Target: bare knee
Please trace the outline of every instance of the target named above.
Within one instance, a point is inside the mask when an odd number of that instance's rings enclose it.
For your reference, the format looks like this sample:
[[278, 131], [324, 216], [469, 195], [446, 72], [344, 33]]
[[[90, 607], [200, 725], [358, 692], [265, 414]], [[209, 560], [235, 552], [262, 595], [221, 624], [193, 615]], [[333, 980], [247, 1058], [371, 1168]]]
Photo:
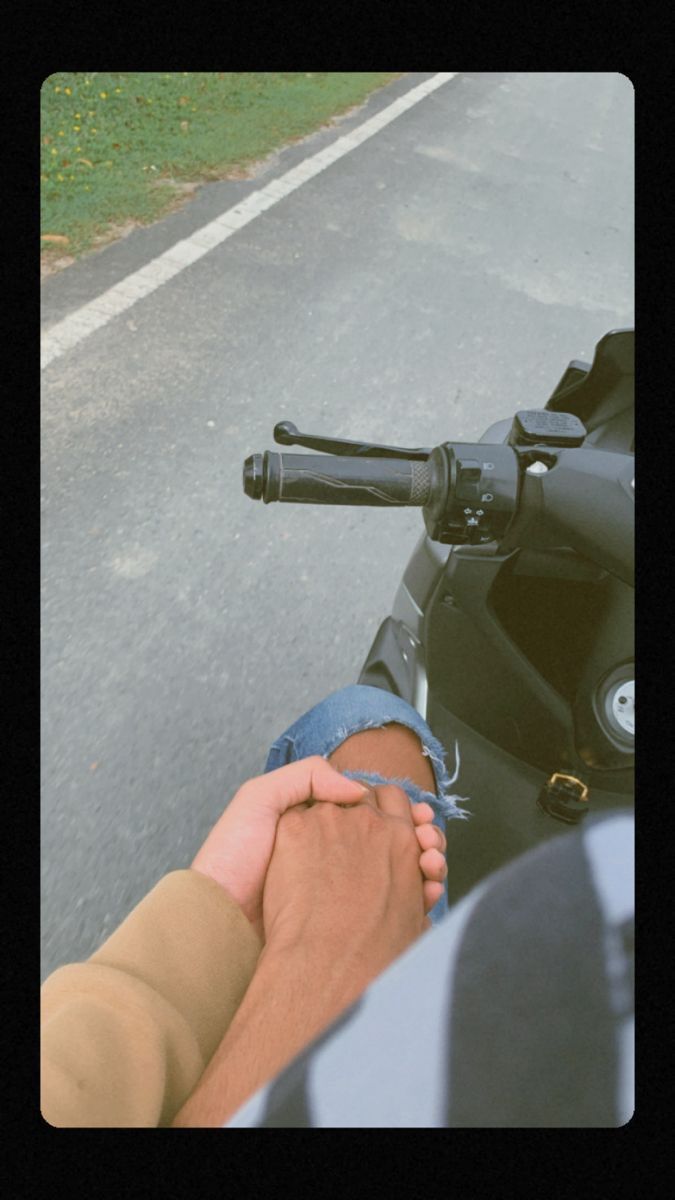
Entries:
[[417, 735], [405, 726], [391, 722], [381, 728], [365, 730], [351, 735], [329, 756], [329, 760], [336, 769], [342, 771], [348, 770], [378, 773], [386, 777], [408, 778], [423, 790], [435, 792], [436, 788], [435, 779], [429, 758], [423, 754], [421, 743]]

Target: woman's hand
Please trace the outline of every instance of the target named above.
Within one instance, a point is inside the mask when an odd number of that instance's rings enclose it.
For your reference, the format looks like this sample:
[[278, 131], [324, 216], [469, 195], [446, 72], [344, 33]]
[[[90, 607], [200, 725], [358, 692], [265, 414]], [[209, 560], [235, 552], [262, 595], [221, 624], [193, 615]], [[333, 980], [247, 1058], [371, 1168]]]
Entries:
[[[365, 796], [377, 790], [345, 777], [320, 756], [311, 756], [247, 781], [237, 792], [201, 847], [191, 865], [193, 869], [213, 879], [238, 903], [260, 937], [264, 941], [262, 897], [265, 879], [273, 851], [279, 817], [291, 807], [313, 801], [324, 801], [347, 805], [362, 802]], [[432, 824], [433, 810], [425, 803], [411, 806], [411, 813], [421, 853], [419, 862], [423, 878], [424, 908], [427, 913], [441, 896], [447, 871], [444, 854], [445, 838], [439, 829]]]

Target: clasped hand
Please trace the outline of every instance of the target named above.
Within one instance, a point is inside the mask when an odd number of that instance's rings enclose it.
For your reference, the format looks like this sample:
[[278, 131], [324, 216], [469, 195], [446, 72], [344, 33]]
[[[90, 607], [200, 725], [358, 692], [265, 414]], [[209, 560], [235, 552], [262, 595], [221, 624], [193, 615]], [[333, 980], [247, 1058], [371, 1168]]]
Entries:
[[[433, 823], [433, 811], [427, 803], [411, 805], [404, 791], [394, 785], [366, 786], [341, 774], [320, 756], [309, 757], [250, 780], [239, 789], [197, 853], [191, 868], [217, 881], [240, 906], [263, 942], [272, 936], [288, 936], [311, 920], [312, 928], [318, 928], [321, 919], [345, 928], [349, 918], [366, 905], [369, 911], [411, 913], [413, 924], [419, 915], [420, 932], [429, 925], [425, 916], [441, 896], [446, 872], [444, 835]], [[358, 805], [359, 812], [344, 811]]]

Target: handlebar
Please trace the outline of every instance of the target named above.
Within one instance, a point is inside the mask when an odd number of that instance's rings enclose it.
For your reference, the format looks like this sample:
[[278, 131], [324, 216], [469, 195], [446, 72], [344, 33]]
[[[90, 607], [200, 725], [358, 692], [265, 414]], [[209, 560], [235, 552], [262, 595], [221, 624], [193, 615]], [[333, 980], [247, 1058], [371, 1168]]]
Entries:
[[426, 459], [387, 458], [366, 456], [282, 454], [270, 451], [249, 456], [244, 463], [243, 480], [244, 491], [250, 497], [268, 503], [275, 502], [421, 508], [430, 537], [441, 542], [487, 542], [503, 534], [514, 513], [519, 483], [516, 457], [511, 447], [474, 444], [445, 443], [430, 450]]
[[[433, 448], [425, 460], [337, 455], [282, 454], [268, 451], [249, 456], [244, 463], [243, 480], [245, 495], [266, 502], [422, 508], [428, 537], [443, 544], [480, 544], [495, 542], [503, 549], [569, 546], [631, 585], [633, 580], [633, 456], [581, 446], [574, 430], [567, 439], [578, 444], [564, 445], [564, 431], [554, 430], [547, 445], [540, 415], [520, 412], [515, 420], [522, 426], [516, 444], [458, 443], [446, 442]], [[537, 417], [536, 437], [526, 441], [527, 425]]]
[[262, 499], [264, 503], [284, 502], [341, 505], [425, 507], [430, 501], [435, 472], [431, 462], [379, 458], [315, 455], [281, 454], [267, 451], [249, 456], [244, 463], [243, 480], [245, 494], [254, 499]]

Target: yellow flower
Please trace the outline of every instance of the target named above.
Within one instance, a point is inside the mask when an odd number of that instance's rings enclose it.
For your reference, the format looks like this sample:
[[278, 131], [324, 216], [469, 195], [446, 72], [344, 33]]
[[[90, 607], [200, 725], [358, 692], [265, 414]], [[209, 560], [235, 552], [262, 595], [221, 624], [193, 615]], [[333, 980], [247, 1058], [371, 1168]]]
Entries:
[[95, 112], [93, 111], [88, 111], [88, 115], [89, 117], [93, 117], [95, 114]]
[[65, 136], [65, 135], [64, 131], [58, 131], [58, 136]]
[[93, 127], [91, 128], [90, 129], [90, 133], [95, 134], [97, 133], [97, 129]]
[[76, 147], [76, 152], [80, 153], [81, 151], [81, 147], [79, 146]]
[[115, 92], [118, 94], [120, 94], [122, 89], [118, 87], [119, 88], [115, 88]]
[[57, 174], [57, 180], [62, 182], [64, 181], [64, 177], [61, 173]]
[[54, 90], [56, 93], [60, 93], [61, 89], [60, 86], [56, 86], [54, 89]]
[[57, 154], [57, 150], [56, 149], [52, 149], [50, 153], [55, 156]]
[[101, 99], [106, 99], [107, 97], [107, 93], [105, 92], [100, 92], [99, 94]]
[[67, 86], [64, 90], [65, 94], [67, 95], [71, 95], [72, 93], [70, 88], [68, 87]]
[[81, 127], [78, 125], [74, 126], [73, 127], [73, 131], [78, 132], [80, 132]]
[[81, 114], [79, 113], [77, 113], [74, 115], [76, 120], [78, 120], [81, 118]]

